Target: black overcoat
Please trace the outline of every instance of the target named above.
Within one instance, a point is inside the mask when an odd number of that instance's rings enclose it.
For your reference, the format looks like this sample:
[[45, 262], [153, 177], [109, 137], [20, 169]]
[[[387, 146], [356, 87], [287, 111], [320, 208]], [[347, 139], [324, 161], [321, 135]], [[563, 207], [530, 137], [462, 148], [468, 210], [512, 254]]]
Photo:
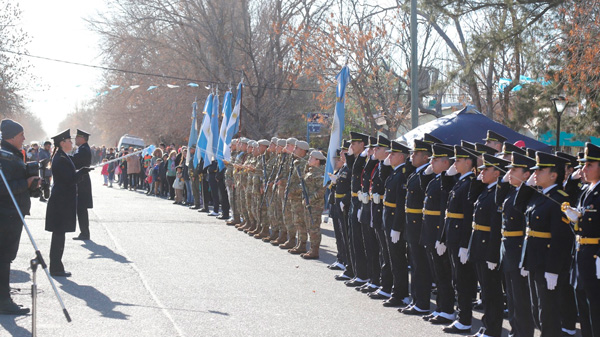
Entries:
[[77, 182], [79, 178], [74, 165], [69, 155], [59, 149], [55, 154], [52, 160], [52, 169], [54, 180], [50, 197], [47, 204], [45, 230], [51, 232], [74, 232], [76, 228], [77, 192]]

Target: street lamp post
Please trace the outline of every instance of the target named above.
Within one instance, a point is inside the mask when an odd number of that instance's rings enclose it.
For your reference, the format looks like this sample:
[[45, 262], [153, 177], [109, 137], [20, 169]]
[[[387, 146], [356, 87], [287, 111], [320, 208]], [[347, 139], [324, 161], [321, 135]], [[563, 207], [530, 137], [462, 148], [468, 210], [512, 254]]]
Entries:
[[564, 111], [568, 103], [567, 99], [563, 96], [552, 97], [551, 99], [553, 103], [556, 113], [557, 124], [556, 135], [556, 146], [555, 151], [559, 151], [560, 147], [560, 126], [562, 114]]

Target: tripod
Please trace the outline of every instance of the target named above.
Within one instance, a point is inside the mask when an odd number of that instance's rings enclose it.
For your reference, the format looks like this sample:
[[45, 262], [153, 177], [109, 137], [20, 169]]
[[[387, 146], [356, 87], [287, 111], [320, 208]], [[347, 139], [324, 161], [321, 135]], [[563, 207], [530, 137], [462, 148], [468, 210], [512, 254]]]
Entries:
[[41, 266], [45, 273], [52, 287], [56, 297], [58, 300], [67, 321], [67, 322], [71, 322], [70, 316], [65, 306], [54, 282], [50, 275], [41, 253], [26, 223], [23, 215], [18, 205], [6, 178], [2, 169], [1, 162], [0, 165], [0, 175], [5, 185], [13, 203], [17, 211], [31, 242], [35, 252], [35, 258], [30, 261], [30, 265], [32, 270], [32, 336], [37, 337], [37, 325], [36, 323], [37, 315], [36, 311], [37, 307], [37, 284], [36, 275], [37, 267]]

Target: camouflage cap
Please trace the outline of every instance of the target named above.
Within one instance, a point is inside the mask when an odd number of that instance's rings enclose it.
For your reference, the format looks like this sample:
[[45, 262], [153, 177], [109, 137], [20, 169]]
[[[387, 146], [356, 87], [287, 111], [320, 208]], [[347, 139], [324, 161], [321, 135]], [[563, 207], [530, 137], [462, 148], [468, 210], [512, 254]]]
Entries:
[[297, 141], [295, 145], [299, 148], [303, 150], [308, 151], [310, 147], [309, 148], [309, 144], [305, 141]]
[[286, 140], [287, 139], [280, 139], [277, 141], [277, 145], [283, 147], [285, 147], [287, 143]]
[[262, 139], [257, 142], [259, 146], [260, 145], [263, 146], [267, 146], [267, 147], [269, 146], [271, 142], [265, 139]]
[[297, 140], [298, 141], [297, 139], [292, 137], [293, 138], [288, 138], [286, 141], [287, 144], [292, 145], [296, 145]]
[[324, 154], [320, 151], [319, 150], [315, 150], [310, 153], [310, 156], [320, 160], [326, 160], [326, 158]]

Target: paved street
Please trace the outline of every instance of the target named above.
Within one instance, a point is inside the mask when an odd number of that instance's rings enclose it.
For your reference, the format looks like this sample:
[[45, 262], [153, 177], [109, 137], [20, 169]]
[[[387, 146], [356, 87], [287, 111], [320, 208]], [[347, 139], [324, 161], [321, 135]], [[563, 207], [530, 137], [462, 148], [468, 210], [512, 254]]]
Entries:
[[[65, 268], [74, 274], [69, 278], [57, 278], [56, 283], [73, 320], [72, 324], [66, 322], [45, 275], [39, 270], [38, 336], [351, 336], [446, 336], [439, 326], [432, 326], [417, 317], [407, 317], [374, 301], [332, 279], [335, 273], [324, 267], [334, 260], [335, 246], [331, 224], [325, 226], [321, 261], [306, 261], [240, 232], [220, 221], [160, 198], [146, 196], [142, 191], [134, 192], [102, 186], [99, 170], [92, 172], [95, 208], [90, 212], [92, 242], [71, 241], [75, 233], [68, 234], [64, 260]], [[17, 260], [12, 265], [11, 286], [21, 289], [13, 296], [16, 302], [30, 307], [30, 272], [27, 268], [34, 252], [24, 231]], [[44, 231], [45, 204], [33, 199], [32, 214], [27, 221], [44, 256], [47, 260], [51, 234]], [[29, 336], [31, 331], [31, 316], [0, 316], [0, 336]]]

